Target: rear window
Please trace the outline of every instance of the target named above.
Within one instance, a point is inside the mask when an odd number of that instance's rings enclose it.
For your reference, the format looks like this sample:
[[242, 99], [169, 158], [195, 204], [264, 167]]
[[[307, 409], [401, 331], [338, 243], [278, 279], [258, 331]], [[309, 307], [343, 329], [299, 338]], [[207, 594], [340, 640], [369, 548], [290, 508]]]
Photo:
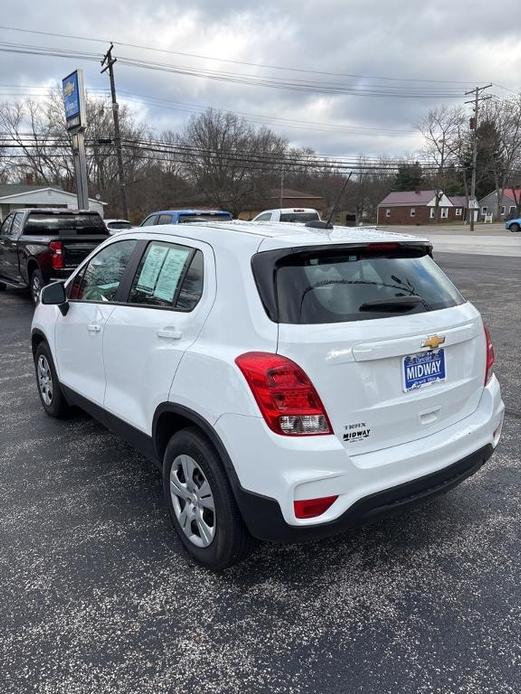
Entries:
[[107, 230], [103, 221], [99, 214], [88, 214], [84, 213], [78, 214], [66, 213], [54, 214], [35, 212], [31, 212], [28, 217], [24, 229], [24, 235], [56, 235], [65, 234], [98, 235], [100, 234], [107, 235]]
[[315, 324], [357, 321], [427, 312], [457, 305], [464, 302], [463, 297], [424, 249], [404, 246], [390, 251], [380, 251], [372, 247], [317, 250], [310, 249], [280, 257], [280, 251], [259, 253], [254, 258], [252, 264], [260, 295], [269, 316], [280, 323], [301, 324]]
[[232, 219], [232, 215], [229, 213], [203, 213], [205, 212], [194, 215], [187, 214], [179, 215], [179, 223], [198, 222], [203, 221], [207, 221], [210, 219], [221, 221], [227, 221]]
[[107, 223], [107, 226], [111, 229], [131, 229], [132, 227], [131, 222], [119, 221], [117, 222], [111, 222]]
[[280, 222], [305, 222], [318, 220], [319, 216], [317, 212], [307, 212], [303, 213], [296, 212], [292, 213], [280, 213]]

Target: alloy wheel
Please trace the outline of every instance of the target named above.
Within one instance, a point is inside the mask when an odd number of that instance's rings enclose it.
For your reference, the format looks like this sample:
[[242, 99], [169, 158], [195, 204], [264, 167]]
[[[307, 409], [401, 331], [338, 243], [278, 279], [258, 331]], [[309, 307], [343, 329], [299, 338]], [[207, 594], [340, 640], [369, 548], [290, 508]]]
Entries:
[[176, 457], [173, 462], [170, 473], [170, 490], [173, 507], [176, 518], [184, 534], [195, 546], [203, 548], [208, 547], [212, 542], [215, 536], [216, 526], [215, 503], [213, 494], [209, 483], [202, 469], [192, 457], [185, 453]]
[[53, 385], [52, 374], [49, 363], [44, 355], [40, 355], [38, 359], [37, 366], [38, 386], [45, 405], [49, 407], [52, 403], [53, 397]]
[[32, 274], [31, 285], [31, 291], [34, 303], [36, 304], [38, 302], [41, 290], [41, 282], [40, 278], [36, 272]]

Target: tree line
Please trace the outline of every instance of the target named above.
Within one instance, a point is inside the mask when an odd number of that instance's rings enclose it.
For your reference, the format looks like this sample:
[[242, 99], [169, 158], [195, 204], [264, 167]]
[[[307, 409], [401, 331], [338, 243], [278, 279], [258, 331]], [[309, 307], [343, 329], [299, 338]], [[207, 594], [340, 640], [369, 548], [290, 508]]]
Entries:
[[[295, 147], [268, 127], [254, 126], [236, 114], [210, 109], [192, 117], [180, 132], [165, 130], [159, 133], [139, 121], [126, 104], [119, 108], [124, 169], [131, 217], [136, 222], [151, 210], [189, 205], [212, 206], [230, 210], [234, 215], [259, 208], [276, 188], [296, 189], [322, 196], [329, 208], [335, 202], [350, 166], [354, 173], [339, 205], [341, 209], [355, 213], [358, 221], [375, 221], [377, 204], [391, 190], [432, 189], [450, 194], [469, 194], [472, 142], [474, 135], [478, 139], [477, 198], [495, 190], [499, 206], [503, 189], [519, 185], [521, 166], [521, 94], [505, 99], [492, 99], [483, 103], [478, 130], [472, 131], [464, 108], [440, 106], [428, 112], [417, 128], [423, 134], [424, 146], [414, 161], [409, 157], [401, 161], [361, 155], [350, 161], [320, 157], [312, 149]], [[45, 100], [24, 99], [0, 104], [0, 182], [25, 182], [59, 186], [69, 191], [76, 189], [70, 136], [65, 127], [61, 92], [52, 89]], [[109, 203], [108, 215], [117, 214], [119, 197], [112, 108], [110, 101], [88, 96], [86, 141], [89, 193]]]

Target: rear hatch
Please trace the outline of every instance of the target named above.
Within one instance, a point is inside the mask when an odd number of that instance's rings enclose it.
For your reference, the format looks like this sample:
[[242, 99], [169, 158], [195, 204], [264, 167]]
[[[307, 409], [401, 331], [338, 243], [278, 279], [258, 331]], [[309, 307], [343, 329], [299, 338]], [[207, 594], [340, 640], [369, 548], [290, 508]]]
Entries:
[[466, 302], [430, 256], [426, 246], [401, 243], [371, 243], [366, 245], [318, 247], [281, 252], [268, 251], [257, 256], [272, 255], [272, 291], [264, 289], [255, 265], [269, 266], [265, 257], [260, 265], [254, 258], [254, 270], [262, 299], [268, 312], [279, 324], [278, 353], [292, 359], [304, 369], [320, 395], [336, 435], [352, 454], [369, 452], [415, 440], [444, 429], [471, 414], [477, 407], [483, 390], [485, 365], [485, 341], [481, 319], [475, 308]]
[[106, 226], [98, 213], [90, 212], [60, 211], [47, 211], [34, 211], [29, 214], [24, 227], [24, 236], [33, 236], [48, 240], [58, 241], [62, 243], [63, 263], [65, 268], [75, 268], [92, 250], [109, 236]]

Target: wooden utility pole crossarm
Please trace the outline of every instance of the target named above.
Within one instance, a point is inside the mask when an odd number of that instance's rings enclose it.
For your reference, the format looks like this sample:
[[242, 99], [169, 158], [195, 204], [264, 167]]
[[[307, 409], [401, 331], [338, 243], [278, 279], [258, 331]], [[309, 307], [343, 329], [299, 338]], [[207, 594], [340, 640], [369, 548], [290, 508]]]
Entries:
[[111, 44], [107, 52], [101, 61], [101, 65], [105, 67], [100, 71], [103, 73], [108, 70], [109, 74], [112, 104], [114, 127], [114, 142], [116, 150], [118, 173], [120, 188], [120, 204], [122, 215], [125, 219], [128, 219], [128, 210], [126, 186], [123, 163], [121, 140], [119, 121], [119, 106], [117, 102], [113, 66], [118, 59], [112, 57], [113, 44]]
[[[474, 99], [464, 102], [467, 104], [474, 104], [474, 114], [470, 126], [473, 131], [472, 165], [471, 168], [471, 181], [470, 204], [474, 204], [476, 197], [477, 161], [478, 147], [478, 128], [479, 106], [480, 101], [491, 98], [490, 96], [480, 97], [481, 92], [491, 87], [492, 83], [484, 86], [478, 87], [465, 93], [465, 95], [474, 94]], [[475, 213], [473, 207], [470, 211], [470, 231], [474, 231]]]

